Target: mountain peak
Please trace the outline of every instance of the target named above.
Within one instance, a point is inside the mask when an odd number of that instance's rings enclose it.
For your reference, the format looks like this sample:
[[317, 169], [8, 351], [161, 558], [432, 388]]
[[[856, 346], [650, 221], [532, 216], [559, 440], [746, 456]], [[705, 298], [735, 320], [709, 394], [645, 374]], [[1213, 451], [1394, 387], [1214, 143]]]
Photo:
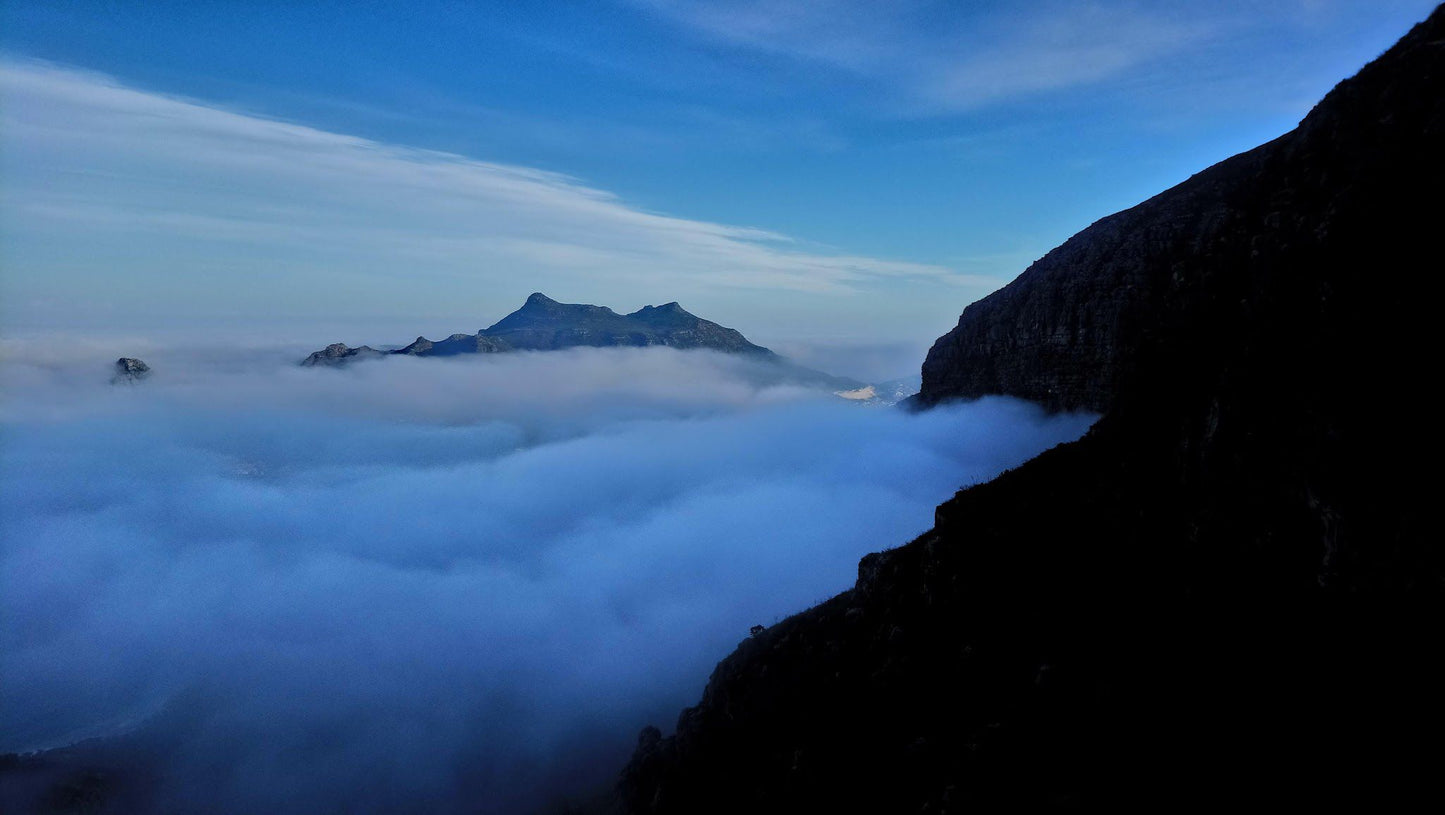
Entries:
[[647, 305], [627, 316], [630, 317], [644, 318], [651, 317], [695, 317], [681, 307], [677, 300], [659, 306]]
[[[434, 344], [422, 337], [403, 348], [387, 352], [415, 356], [448, 356], [456, 354], [551, 350], [578, 347], [628, 347], [667, 346], [680, 349], [706, 349], [728, 353], [743, 353], [773, 358], [772, 352], [747, 340], [741, 333], [688, 313], [675, 300], [660, 306], [646, 306], [632, 314], [622, 315], [605, 306], [558, 302], [539, 292], [533, 292], [521, 307], [475, 335], [455, 334]], [[343, 365], [358, 356], [381, 356], [385, 353], [364, 346], [354, 350], [340, 343], [310, 355], [302, 365]]]

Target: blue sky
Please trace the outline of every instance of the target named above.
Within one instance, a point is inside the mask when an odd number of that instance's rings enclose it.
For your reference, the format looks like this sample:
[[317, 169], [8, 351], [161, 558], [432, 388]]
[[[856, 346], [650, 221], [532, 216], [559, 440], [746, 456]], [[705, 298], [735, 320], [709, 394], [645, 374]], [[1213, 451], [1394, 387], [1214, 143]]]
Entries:
[[590, 3], [7, 3], [0, 7], [0, 294], [5, 333], [247, 327], [296, 339], [388, 342], [483, 327], [512, 309], [531, 291], [628, 309], [673, 300], [769, 344], [852, 343], [920, 347], [950, 327], [964, 305], [1008, 281], [1039, 255], [1098, 218], [1138, 202], [1218, 160], [1289, 130], [1324, 92], [1392, 43], [1434, 6], [1422, 0], [1286, 0], [1282, 2], [677, 2], [622, 0]]

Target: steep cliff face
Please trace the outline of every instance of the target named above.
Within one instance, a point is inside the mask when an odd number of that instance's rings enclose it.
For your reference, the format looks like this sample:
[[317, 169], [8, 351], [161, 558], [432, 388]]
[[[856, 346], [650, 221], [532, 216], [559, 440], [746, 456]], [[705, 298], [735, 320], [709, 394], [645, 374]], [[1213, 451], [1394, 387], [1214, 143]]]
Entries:
[[1080, 233], [999, 293], [971, 307], [928, 355], [921, 404], [996, 392], [1107, 412], [1091, 433], [942, 505], [934, 529], [903, 547], [863, 559], [855, 588], [747, 640], [717, 667], [698, 705], [683, 712], [672, 737], [647, 729], [618, 789], [627, 812], [957, 812], [975, 808], [1142, 806], [1170, 809], [1251, 801], [1290, 805], [1387, 804], [1434, 796], [1445, 720], [1445, 555], [1430, 522], [1431, 488], [1410, 464], [1433, 460], [1433, 422], [1418, 384], [1433, 365], [1435, 309], [1421, 288], [1438, 264], [1438, 224], [1445, 222], [1445, 12], [1438, 10], [1385, 55], [1333, 91], [1293, 133], [1211, 168], [1178, 187]]
[[936, 341], [924, 363], [920, 405], [1004, 392], [1058, 407], [1105, 410], [1140, 377], [1142, 353], [1159, 333], [1177, 325], [1173, 319], [1209, 306], [1208, 298], [1231, 296], [1251, 279], [1287, 268], [1308, 286], [1315, 282], [1306, 255], [1341, 239], [1330, 232], [1337, 225], [1366, 226], [1373, 216], [1356, 208], [1373, 206], [1378, 196], [1425, 190], [1420, 184], [1393, 189], [1394, 178], [1375, 176], [1382, 163], [1409, 174], [1409, 157], [1386, 157], [1388, 144], [1434, 152], [1421, 138], [1435, 115], [1417, 95], [1427, 93], [1426, 54], [1435, 47], [1421, 42], [1419, 54], [1393, 53], [1390, 79], [1377, 70], [1340, 84], [1294, 132], [1215, 166], [1133, 208], [1102, 219], [1046, 255], [1005, 288], [967, 307], [953, 330]]

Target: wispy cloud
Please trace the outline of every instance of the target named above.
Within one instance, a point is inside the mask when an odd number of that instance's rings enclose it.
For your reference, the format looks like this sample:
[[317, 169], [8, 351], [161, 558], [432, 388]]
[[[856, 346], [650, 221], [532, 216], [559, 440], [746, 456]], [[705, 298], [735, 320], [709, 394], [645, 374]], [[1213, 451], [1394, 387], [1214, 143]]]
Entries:
[[[338, 298], [376, 297], [385, 286], [414, 288], [445, 280], [453, 296], [481, 291], [514, 293], [540, 287], [615, 303], [616, 293], [642, 290], [675, 298], [737, 289], [840, 295], [887, 280], [979, 283], [942, 266], [830, 252], [763, 229], [709, 222], [647, 211], [565, 174], [372, 141], [129, 87], [108, 77], [51, 64], [0, 61], [5, 184], [0, 194], [4, 227], [19, 240], [6, 251], [7, 270], [23, 295], [54, 294], [56, 268], [76, 269], [74, 288], [121, 289], [99, 266], [160, 297], [172, 282], [205, 295], [247, 301], [272, 278], [283, 279], [269, 295], [311, 301], [319, 309]], [[243, 287], [232, 279], [237, 268], [254, 275]]]
[[1218, 28], [1202, 14], [1170, 15], [1137, 3], [1057, 2], [1022, 13], [985, 5], [924, 1], [889, 3], [830, 0], [784, 4], [754, 0], [721, 3], [692, 0], [636, 0], [643, 7], [716, 40], [828, 66], [903, 94], [899, 104], [912, 113], [955, 113], [1039, 93], [1089, 85], [1122, 75], [1165, 54], [1208, 39]]

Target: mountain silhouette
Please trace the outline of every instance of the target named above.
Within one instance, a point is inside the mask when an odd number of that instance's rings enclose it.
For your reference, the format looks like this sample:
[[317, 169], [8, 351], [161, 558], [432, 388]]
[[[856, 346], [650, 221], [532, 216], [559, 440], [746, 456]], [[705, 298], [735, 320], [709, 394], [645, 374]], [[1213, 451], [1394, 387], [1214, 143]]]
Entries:
[[682, 712], [672, 736], [647, 727], [617, 789], [623, 811], [634, 813], [954, 812], [1044, 809], [1214, 809], [1232, 806], [1402, 808], [1437, 798], [1445, 701], [1445, 559], [1434, 519], [1435, 416], [1421, 376], [1436, 367], [1436, 307], [1424, 284], [1439, 266], [1439, 225], [1445, 221], [1445, 11], [1438, 9], [1385, 54], [1333, 90], [1293, 131], [1080, 232], [994, 295], [972, 305], [928, 353], [917, 408], [994, 393], [1105, 413], [1090, 433], [939, 506], [934, 528], [905, 546], [864, 557], [853, 589], [745, 639], [715, 670], [698, 704]]

